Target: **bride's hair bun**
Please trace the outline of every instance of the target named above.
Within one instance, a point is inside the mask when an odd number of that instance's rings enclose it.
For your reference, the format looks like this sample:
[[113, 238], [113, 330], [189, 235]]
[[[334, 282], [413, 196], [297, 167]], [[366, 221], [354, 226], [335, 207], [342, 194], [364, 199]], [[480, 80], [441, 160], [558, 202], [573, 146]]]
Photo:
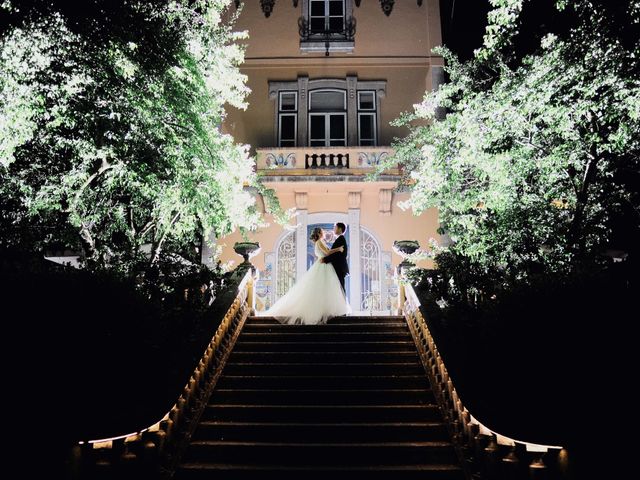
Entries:
[[310, 236], [310, 240], [314, 241], [314, 242], [321, 238], [322, 236], [322, 229], [319, 227], [315, 227], [312, 232]]

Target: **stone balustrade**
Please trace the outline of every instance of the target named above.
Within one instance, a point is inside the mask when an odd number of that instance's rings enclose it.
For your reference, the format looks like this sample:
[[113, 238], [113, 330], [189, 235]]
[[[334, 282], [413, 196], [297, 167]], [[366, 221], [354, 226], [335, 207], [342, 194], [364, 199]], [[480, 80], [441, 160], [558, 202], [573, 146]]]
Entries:
[[[217, 382], [246, 319], [254, 309], [254, 273], [252, 268], [239, 268], [235, 272], [237, 293], [229, 292], [217, 298], [211, 308], [224, 304], [226, 311], [201, 358], [175, 404], [160, 421], [140, 431], [112, 438], [81, 441], [71, 451], [70, 478], [81, 479], [108, 478], [169, 478], [197, 425], [198, 421]], [[124, 400], [117, 408], [127, 408]]]
[[[325, 174], [330, 173], [353, 174], [370, 173], [390, 159], [395, 151], [389, 147], [323, 147], [277, 148], [265, 148], [257, 150], [257, 170], [265, 175], [312, 174]], [[399, 172], [396, 166], [388, 170], [392, 174]]]
[[430, 379], [435, 396], [449, 426], [450, 433], [464, 462], [469, 478], [488, 480], [510, 479], [514, 480], [539, 479], [561, 479], [570, 478], [568, 451], [560, 446], [543, 445], [512, 439], [489, 429], [472, 416], [461, 400], [431, 334], [418, 298], [411, 285], [405, 282], [398, 275], [398, 282], [400, 313], [405, 317], [415, 341], [423, 364]]

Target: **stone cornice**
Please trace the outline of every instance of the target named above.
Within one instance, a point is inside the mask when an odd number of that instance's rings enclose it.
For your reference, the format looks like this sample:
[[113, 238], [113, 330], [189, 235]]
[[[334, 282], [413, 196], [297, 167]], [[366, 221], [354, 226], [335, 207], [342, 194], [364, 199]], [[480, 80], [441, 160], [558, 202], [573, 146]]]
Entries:
[[[260, 0], [260, 6], [266, 18], [269, 18], [275, 6], [276, 0]], [[392, 12], [396, 0], [379, 0], [381, 8], [385, 15], [389, 16]], [[299, 0], [292, 0], [292, 4], [294, 8], [298, 8]], [[236, 0], [234, 2], [237, 9], [240, 5], [242, 0]], [[361, 0], [354, 0], [356, 7], [360, 7], [361, 3]], [[416, 0], [418, 6], [422, 6], [424, 0]]]
[[285, 68], [321, 66], [325, 67], [329, 66], [334, 67], [353, 67], [357, 66], [382, 67], [415, 67], [444, 66], [443, 57], [435, 56], [392, 56], [384, 57], [380, 56], [372, 57], [342, 56], [324, 57], [312, 57], [308, 56], [292, 57], [247, 57], [241, 67], [241, 69], [248, 69], [269, 67], [270, 68]]

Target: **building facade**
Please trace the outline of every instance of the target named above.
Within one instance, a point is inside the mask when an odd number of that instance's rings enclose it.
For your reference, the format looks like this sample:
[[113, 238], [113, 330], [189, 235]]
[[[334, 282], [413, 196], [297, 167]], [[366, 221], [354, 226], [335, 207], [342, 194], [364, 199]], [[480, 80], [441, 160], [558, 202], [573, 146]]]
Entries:
[[[328, 241], [332, 240], [331, 230], [335, 222], [346, 223], [349, 254], [348, 296], [354, 311], [388, 312], [395, 308], [397, 300], [393, 278], [395, 268], [402, 259], [391, 250], [394, 240], [417, 240], [425, 247], [429, 238], [437, 238], [437, 211], [428, 211], [418, 216], [397, 206], [409, 196], [397, 190], [400, 172], [396, 166], [374, 181], [366, 179], [379, 162], [393, 155], [392, 140], [406, 134], [406, 130], [391, 126], [390, 122], [422, 100], [425, 90], [436, 88], [443, 76], [442, 58], [433, 54], [432, 49], [442, 43], [438, 0], [248, 0], [234, 2], [240, 9], [236, 29], [248, 31], [246, 58], [242, 70], [247, 76], [251, 92], [247, 111], [231, 110], [223, 128], [239, 142], [249, 144], [256, 156], [257, 169], [262, 181], [275, 191], [284, 209], [296, 209], [289, 228], [283, 228], [267, 216], [269, 226], [251, 234], [251, 240], [261, 243], [261, 251], [252, 261], [261, 272], [257, 290], [258, 309], [267, 308], [303, 274], [313, 261], [309, 235], [314, 226], [324, 227]], [[222, 262], [240, 262], [232, 247], [242, 237], [236, 233], [215, 241], [222, 249]]]

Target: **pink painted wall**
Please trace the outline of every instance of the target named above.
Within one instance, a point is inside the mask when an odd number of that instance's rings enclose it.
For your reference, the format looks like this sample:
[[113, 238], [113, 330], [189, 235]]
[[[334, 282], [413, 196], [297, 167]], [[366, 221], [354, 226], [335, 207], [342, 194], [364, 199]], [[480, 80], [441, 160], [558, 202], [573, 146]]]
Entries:
[[[309, 193], [308, 202], [308, 213], [327, 212], [335, 212], [348, 213], [348, 191], [361, 191], [361, 226], [372, 232], [381, 242], [382, 251], [392, 251], [392, 245], [395, 240], [418, 240], [422, 247], [426, 249], [429, 238], [440, 238], [437, 233], [438, 223], [437, 211], [433, 208], [417, 216], [410, 211], [403, 211], [396, 205], [398, 201], [408, 200], [408, 193], [396, 193], [392, 199], [392, 215], [383, 215], [379, 213], [379, 206], [378, 192], [381, 187], [388, 188], [393, 184], [378, 182], [352, 184], [336, 183], [300, 182], [292, 186], [288, 184], [273, 185], [284, 209], [295, 208], [294, 191]], [[285, 230], [275, 222], [268, 214], [266, 219], [271, 225], [249, 235], [251, 240], [260, 242], [262, 250], [251, 262], [260, 269], [264, 269], [264, 254], [275, 250], [277, 241]], [[236, 265], [242, 260], [231, 248], [236, 241], [242, 241], [241, 234], [237, 233], [219, 239], [218, 244], [224, 246], [221, 261]], [[392, 258], [394, 266], [401, 262], [401, 257], [393, 253]], [[431, 267], [432, 261], [422, 262], [420, 266]], [[290, 225], [296, 225], [295, 217], [290, 220]]]

